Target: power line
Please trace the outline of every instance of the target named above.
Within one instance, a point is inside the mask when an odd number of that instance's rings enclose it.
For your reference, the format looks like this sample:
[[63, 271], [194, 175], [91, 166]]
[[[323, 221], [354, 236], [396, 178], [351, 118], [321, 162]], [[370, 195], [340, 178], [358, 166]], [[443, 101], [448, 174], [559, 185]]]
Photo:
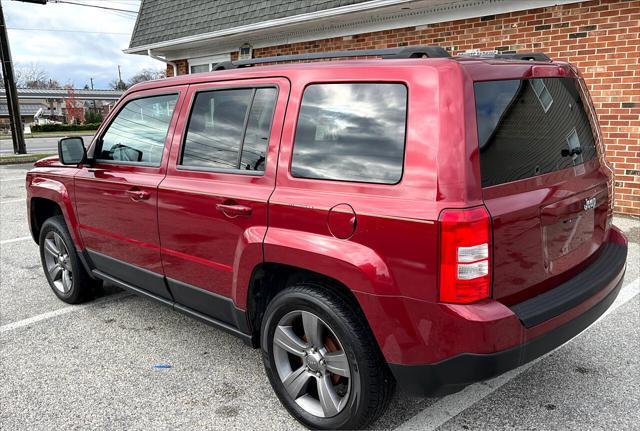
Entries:
[[63, 0], [48, 0], [52, 3], [63, 4], [67, 4], [88, 7], [97, 8], [107, 10], [137, 14], [138, 12], [139, 11], [124, 9], [114, 8], [103, 6], [93, 5], [95, 4], [80, 3]]
[[28, 28], [10, 27], [6, 28], [10, 30], [27, 31], [33, 31], [56, 32], [82, 33], [106, 34], [121, 35], [130, 35], [130, 33], [118, 32], [107, 32], [93, 31], [77, 30], [57, 29], [53, 28], [49, 29], [39, 28]]

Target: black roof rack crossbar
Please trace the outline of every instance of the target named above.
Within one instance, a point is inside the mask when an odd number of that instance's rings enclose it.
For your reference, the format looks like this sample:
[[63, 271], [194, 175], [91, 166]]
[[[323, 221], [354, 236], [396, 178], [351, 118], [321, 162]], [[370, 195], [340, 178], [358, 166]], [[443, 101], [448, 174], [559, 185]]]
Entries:
[[434, 58], [450, 57], [449, 53], [443, 48], [436, 46], [413, 46], [411, 47], [405, 47], [382, 49], [354, 50], [326, 52], [297, 54], [267, 57], [221, 63], [216, 66], [214, 70], [220, 70], [232, 68], [249, 66], [259, 64], [292, 61], [298, 61], [335, 58], [372, 56], [379, 56], [385, 59], [424, 58], [422, 57]]

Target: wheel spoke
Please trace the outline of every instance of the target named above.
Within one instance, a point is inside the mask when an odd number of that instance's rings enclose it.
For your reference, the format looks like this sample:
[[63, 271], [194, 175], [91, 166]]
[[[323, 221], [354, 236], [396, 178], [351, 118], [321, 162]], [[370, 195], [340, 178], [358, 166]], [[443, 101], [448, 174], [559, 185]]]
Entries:
[[340, 410], [340, 398], [333, 387], [330, 377], [327, 374], [317, 380], [319, 400], [323, 410], [325, 417], [335, 416]]
[[294, 333], [291, 326], [278, 326], [275, 331], [274, 338], [274, 343], [278, 346], [290, 353], [297, 356], [302, 357], [304, 356], [304, 351], [307, 345], [304, 341]]
[[338, 351], [336, 352], [329, 352], [324, 355], [324, 358], [326, 362], [326, 369], [331, 372], [335, 374], [349, 378], [350, 376], [349, 364], [346, 355], [343, 351]]
[[49, 274], [51, 278], [52, 281], [54, 281], [58, 279], [62, 270], [61, 266], [60, 265], [56, 265], [49, 269]]
[[301, 396], [305, 391], [309, 380], [311, 376], [306, 370], [306, 367], [302, 366], [291, 373], [283, 382], [285, 388], [289, 394], [294, 400]]
[[72, 285], [72, 281], [71, 272], [65, 269], [66, 270], [63, 270], [62, 278], [62, 282], [64, 293], [66, 293], [71, 289]]
[[301, 312], [302, 316], [302, 321], [305, 334], [307, 339], [313, 347], [320, 348], [324, 345], [322, 338], [322, 324], [317, 316], [307, 312]]
[[54, 239], [56, 247], [62, 254], [65, 249], [64, 242], [60, 236], [54, 233]]
[[59, 252], [59, 250], [54, 241], [50, 239], [45, 239], [45, 243], [44, 246], [45, 252], [46, 252], [54, 258], [58, 256]]

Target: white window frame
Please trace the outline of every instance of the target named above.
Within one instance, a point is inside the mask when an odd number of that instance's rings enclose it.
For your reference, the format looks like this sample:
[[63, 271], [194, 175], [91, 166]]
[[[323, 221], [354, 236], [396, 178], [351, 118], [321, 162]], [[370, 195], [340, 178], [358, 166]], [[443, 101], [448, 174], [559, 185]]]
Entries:
[[[537, 97], [545, 113], [547, 113], [549, 109], [553, 103], [553, 98], [550, 93], [546, 86], [543, 79], [539, 78], [536, 78], [532, 80], [532, 86], [533, 90]], [[547, 104], [543, 99], [543, 94], [548, 95], [549, 100]], [[534, 83], [538, 83], [543, 87], [536, 87], [536, 85], [533, 85]]]
[[191, 68], [193, 66], [209, 65], [208, 71], [212, 70], [213, 65], [223, 62], [231, 60], [231, 56], [229, 52], [225, 54], [220, 54], [212, 56], [194, 58], [188, 59], [188, 73], [192, 75]]

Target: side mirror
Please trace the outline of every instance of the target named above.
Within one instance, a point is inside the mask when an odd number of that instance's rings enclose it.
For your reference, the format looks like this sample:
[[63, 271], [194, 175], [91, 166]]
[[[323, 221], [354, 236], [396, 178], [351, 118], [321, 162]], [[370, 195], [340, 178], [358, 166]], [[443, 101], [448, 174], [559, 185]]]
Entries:
[[82, 137], [66, 137], [58, 140], [58, 153], [60, 162], [65, 165], [78, 165], [86, 160], [86, 151]]

